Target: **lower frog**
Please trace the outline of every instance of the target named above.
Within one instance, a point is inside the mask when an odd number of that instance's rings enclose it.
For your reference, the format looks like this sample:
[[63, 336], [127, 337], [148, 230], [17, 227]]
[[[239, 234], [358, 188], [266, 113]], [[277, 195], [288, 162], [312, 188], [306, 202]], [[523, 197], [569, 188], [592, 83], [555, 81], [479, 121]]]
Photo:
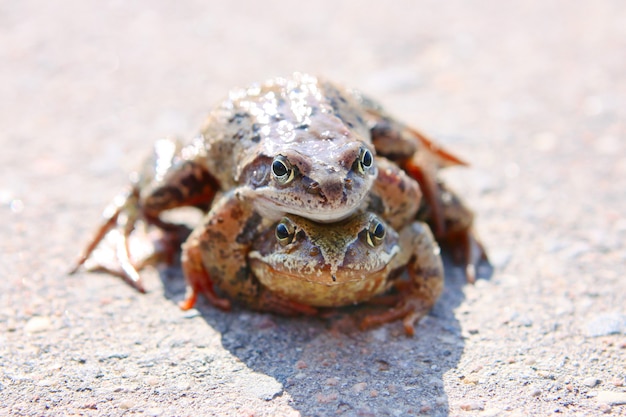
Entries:
[[[243, 197], [232, 194], [219, 201], [201, 228], [197, 227], [183, 246], [182, 266], [189, 286], [187, 299], [180, 305], [184, 309], [192, 308], [200, 293], [217, 307], [228, 310], [233, 299], [254, 310], [272, 312], [285, 315], [301, 314], [316, 315], [321, 307], [339, 307], [370, 301], [394, 288], [396, 293], [385, 300], [393, 299], [392, 307], [382, 312], [369, 314], [361, 322], [361, 327], [366, 328], [401, 319], [407, 335], [413, 335], [415, 322], [428, 312], [438, 298], [443, 288], [443, 269], [438, 246], [426, 224], [416, 221], [410, 223], [397, 232], [372, 212], [362, 212], [332, 224], [319, 223], [293, 215], [287, 215], [275, 225], [267, 225], [260, 216], [239, 211], [240, 207], [250, 207], [237, 200]], [[230, 234], [238, 237], [236, 246], [223, 247], [224, 243]], [[409, 280], [402, 279], [404, 271], [408, 272]]]

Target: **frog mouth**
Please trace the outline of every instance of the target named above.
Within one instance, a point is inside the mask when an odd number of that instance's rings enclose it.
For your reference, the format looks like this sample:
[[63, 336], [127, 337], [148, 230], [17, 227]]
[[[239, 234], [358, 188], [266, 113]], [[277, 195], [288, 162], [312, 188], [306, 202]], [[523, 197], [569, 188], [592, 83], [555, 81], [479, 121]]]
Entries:
[[253, 251], [248, 254], [251, 267], [255, 275], [261, 282], [279, 279], [283, 281], [300, 282], [305, 282], [328, 286], [333, 286], [373, 279], [379, 275], [384, 275], [388, 274], [389, 264], [388, 259], [382, 259], [379, 265], [370, 265], [370, 269], [356, 268], [348, 266], [334, 267], [322, 261], [312, 259], [308, 262], [302, 261], [290, 261], [281, 255], [272, 254], [264, 256], [257, 251]]
[[286, 213], [292, 214], [310, 219], [317, 222], [328, 223], [343, 220], [352, 215], [361, 205], [361, 201], [357, 198], [345, 200], [336, 207], [332, 207], [328, 204], [324, 204], [321, 200], [318, 204], [293, 204], [294, 200], [284, 200], [279, 198], [275, 198], [272, 194], [262, 194], [256, 198], [256, 208], [264, 217], [273, 218], [279, 218]]

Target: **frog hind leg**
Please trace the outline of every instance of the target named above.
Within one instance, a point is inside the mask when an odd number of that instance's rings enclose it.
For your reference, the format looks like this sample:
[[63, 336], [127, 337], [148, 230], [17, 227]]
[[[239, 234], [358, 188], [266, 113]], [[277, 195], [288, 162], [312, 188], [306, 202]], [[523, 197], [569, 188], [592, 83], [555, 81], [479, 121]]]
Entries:
[[362, 95], [356, 95], [369, 121], [373, 144], [378, 155], [384, 156], [396, 163], [418, 182], [423, 193], [424, 200], [432, 207], [433, 217], [433, 230], [437, 236], [445, 233], [445, 227], [440, 198], [437, 187], [437, 173], [439, 169], [452, 166], [468, 164], [443, 148], [419, 131], [404, 124], [388, 115], [381, 107], [372, 100]]
[[[443, 217], [445, 224], [445, 233], [436, 237], [443, 249], [450, 253], [454, 263], [462, 266], [465, 271], [467, 282], [474, 283], [476, 279], [476, 271], [478, 264], [482, 261], [488, 261], [488, 257], [486, 251], [474, 231], [473, 226], [474, 214], [463, 202], [457, 194], [449, 189], [443, 182], [438, 183], [439, 194], [441, 195]], [[432, 211], [427, 207], [423, 207], [418, 214], [418, 219], [425, 221], [432, 226], [434, 220], [432, 216]]]
[[407, 266], [409, 280], [399, 280], [393, 283], [398, 295], [398, 301], [396, 305], [383, 312], [370, 314], [361, 321], [360, 328], [368, 328], [396, 320], [402, 319], [405, 332], [408, 336], [414, 336], [414, 327], [417, 322], [428, 313], [439, 297], [443, 289], [444, 277], [443, 266], [439, 252], [439, 248], [428, 226], [421, 222], [413, 222], [402, 230], [400, 235], [402, 252], [394, 262], [397, 268]]

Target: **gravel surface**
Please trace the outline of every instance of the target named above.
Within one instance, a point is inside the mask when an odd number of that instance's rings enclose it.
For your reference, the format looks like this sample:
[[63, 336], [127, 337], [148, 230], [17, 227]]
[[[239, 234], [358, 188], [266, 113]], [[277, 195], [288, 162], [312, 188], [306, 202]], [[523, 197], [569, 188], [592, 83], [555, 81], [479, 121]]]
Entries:
[[[267, 2], [64, 1], [48, 2], [25, 0], [0, 3], [0, 216], [0, 415], [57, 416], [73, 415], [222, 416], [406, 416], [626, 415], [626, 245], [626, 9], [621, 1], [453, 1]], [[450, 170], [444, 176], [477, 212], [477, 230], [491, 254], [493, 269], [482, 268], [478, 283], [465, 286], [461, 272], [448, 264], [445, 295], [418, 327], [414, 338], [405, 337], [398, 322], [365, 332], [357, 331], [349, 314], [329, 320], [289, 319], [239, 310], [225, 314], [201, 301], [197, 310], [182, 313], [176, 305], [185, 289], [179, 270], [145, 271], [148, 293], [141, 296], [112, 276], [82, 272], [68, 277], [67, 268], [98, 223], [100, 210], [127, 184], [127, 174], [140, 163], [156, 138], [171, 135], [191, 138], [211, 106], [231, 88], [297, 70], [320, 74], [358, 88], [381, 100], [394, 115], [415, 125], [472, 163], [472, 168]]]

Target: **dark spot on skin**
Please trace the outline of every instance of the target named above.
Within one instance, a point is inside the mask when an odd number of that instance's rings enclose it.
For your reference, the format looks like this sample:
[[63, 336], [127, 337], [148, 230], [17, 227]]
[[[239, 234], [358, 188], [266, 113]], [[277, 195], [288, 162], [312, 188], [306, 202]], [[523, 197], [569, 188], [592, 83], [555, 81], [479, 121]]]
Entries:
[[384, 212], [384, 205], [380, 196], [373, 195], [370, 199], [368, 207], [368, 211], [371, 211], [377, 214], [383, 214]]
[[153, 211], [155, 210], [160, 211], [184, 201], [184, 195], [181, 189], [177, 186], [163, 186], [155, 190], [150, 197], [150, 201], [147, 203], [145, 208], [149, 211]]
[[242, 120], [250, 116], [248, 115], [250, 114], [243, 112], [236, 112], [228, 121], [229, 123], [233, 123], [234, 122], [238, 124], [241, 124]]
[[243, 139], [246, 135], [246, 131], [245, 133], [244, 129], [239, 129], [235, 134], [233, 137], [234, 139], [239, 140]]
[[305, 123], [302, 124], [297, 126], [296, 125], [295, 129], [300, 130], [307, 130], [309, 127], [309, 125]]
[[247, 244], [252, 242], [255, 237], [257, 233], [257, 228], [262, 220], [261, 216], [255, 212], [246, 222], [240, 233], [236, 236], [236, 242], [242, 244]]
[[[214, 178], [205, 170], [189, 162], [186, 169], [190, 170], [189, 175], [188, 175], [180, 179], [180, 185], [176, 188], [183, 188], [188, 199], [200, 195], [207, 193], [207, 188], [217, 189], [217, 184]], [[179, 190], [180, 198], [184, 198], [182, 196], [181, 190]]]
[[319, 183], [310, 179], [309, 177], [302, 177], [302, 184], [306, 191], [311, 194], [319, 194], [320, 190]]
[[256, 134], [251, 137], [251, 141], [255, 143], [259, 143], [261, 139], [260, 135], [258, 134]]
[[352, 123], [348, 121], [344, 123], [346, 123], [346, 124], [349, 128], [353, 128], [354, 127], [353, 123]]
[[239, 269], [235, 275], [235, 280], [234, 278], [235, 283], [239, 283], [248, 281], [250, 273], [247, 267], [243, 267]]

